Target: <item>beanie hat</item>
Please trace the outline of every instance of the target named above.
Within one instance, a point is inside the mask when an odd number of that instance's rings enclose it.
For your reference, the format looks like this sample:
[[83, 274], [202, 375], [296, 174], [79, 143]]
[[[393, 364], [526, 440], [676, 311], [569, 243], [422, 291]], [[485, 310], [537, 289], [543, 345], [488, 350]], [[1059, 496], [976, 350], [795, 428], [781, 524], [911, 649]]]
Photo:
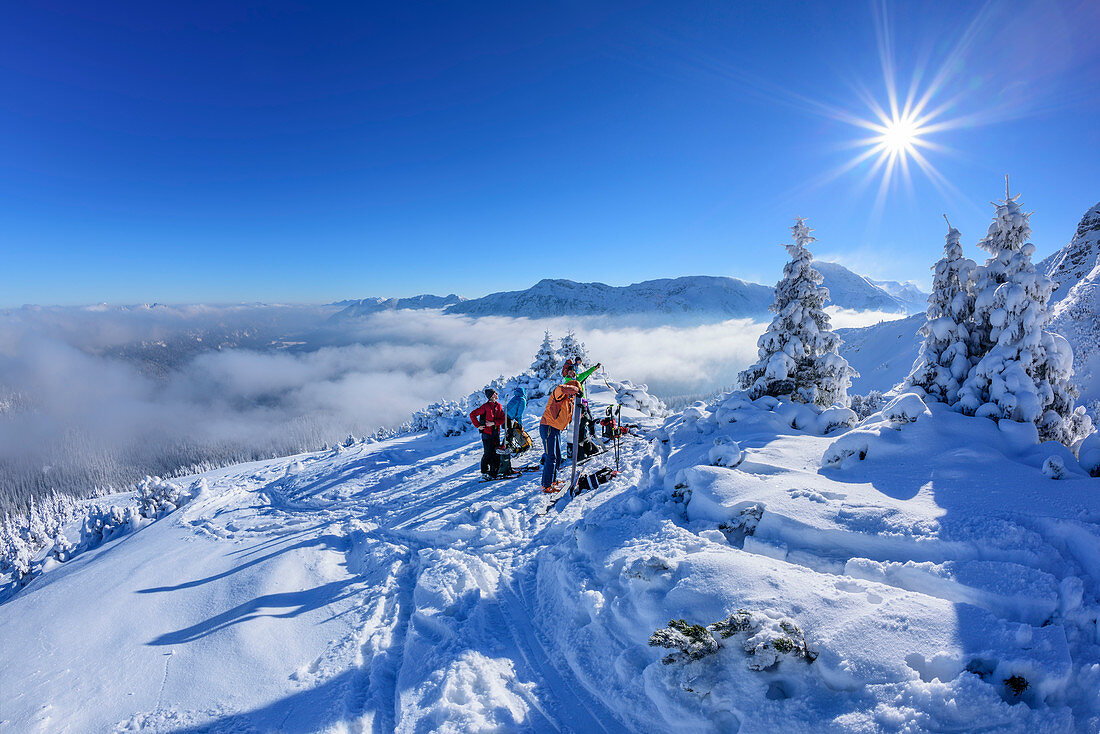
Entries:
[[485, 397], [488, 399], [497, 396], [497, 391], [492, 388], [486, 388], [484, 391]]

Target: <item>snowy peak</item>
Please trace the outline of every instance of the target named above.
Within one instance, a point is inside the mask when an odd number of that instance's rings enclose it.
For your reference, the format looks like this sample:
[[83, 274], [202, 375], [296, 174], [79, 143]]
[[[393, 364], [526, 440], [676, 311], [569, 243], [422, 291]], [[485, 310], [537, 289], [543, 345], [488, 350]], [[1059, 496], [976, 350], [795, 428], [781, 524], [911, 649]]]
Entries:
[[910, 281], [904, 282], [885, 280], [881, 281], [867, 278], [868, 282], [886, 292], [903, 303], [911, 314], [922, 313], [927, 309], [929, 293], [924, 292], [914, 283]]
[[460, 303], [466, 299], [454, 294], [440, 296], [428, 294], [423, 294], [415, 296], [402, 298], [387, 298], [373, 297], [356, 300], [342, 301], [334, 305], [341, 305], [345, 308], [333, 316], [332, 320], [338, 321], [390, 310], [401, 310], [438, 309]]
[[1064, 299], [1076, 283], [1087, 276], [1100, 262], [1100, 202], [1085, 213], [1080, 221], [1074, 236], [1069, 244], [1037, 264], [1037, 270], [1046, 274], [1054, 280], [1056, 289], [1051, 299], [1052, 303]]

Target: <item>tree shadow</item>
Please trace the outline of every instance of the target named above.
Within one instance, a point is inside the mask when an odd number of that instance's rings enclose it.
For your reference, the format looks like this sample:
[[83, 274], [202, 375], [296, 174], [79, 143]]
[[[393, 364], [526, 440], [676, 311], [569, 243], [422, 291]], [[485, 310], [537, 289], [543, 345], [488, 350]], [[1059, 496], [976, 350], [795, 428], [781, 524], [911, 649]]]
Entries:
[[[147, 644], [157, 646], [182, 644], [197, 640], [237, 624], [264, 617], [279, 618], [292, 618], [339, 601], [357, 592], [351, 588], [356, 582], [356, 578], [348, 578], [301, 591], [285, 592], [262, 595], [196, 624], [176, 631], [162, 634]], [[269, 609], [286, 609], [282, 612], [264, 611]]]
[[[253, 559], [221, 573], [172, 586], [152, 587], [136, 591], [142, 594], [171, 592], [195, 587], [226, 578], [234, 574], [293, 550], [318, 546], [322, 549], [333, 550], [343, 550], [347, 544], [347, 538], [330, 534], [324, 534], [307, 540], [303, 540]], [[269, 544], [270, 540], [259, 545]], [[310, 531], [301, 531], [300, 534]]]

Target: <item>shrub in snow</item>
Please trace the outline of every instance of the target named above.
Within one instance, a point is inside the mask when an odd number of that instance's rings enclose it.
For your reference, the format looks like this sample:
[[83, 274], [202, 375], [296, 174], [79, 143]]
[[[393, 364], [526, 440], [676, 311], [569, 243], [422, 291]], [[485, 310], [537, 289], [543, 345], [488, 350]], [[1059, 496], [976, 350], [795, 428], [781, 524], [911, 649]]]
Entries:
[[1092, 477], [1100, 477], [1100, 433], [1093, 433], [1084, 439], [1080, 445], [1078, 451], [1078, 455], [1079, 461], [1083, 469], [1089, 473]]
[[880, 410], [883, 406], [885, 402], [883, 394], [876, 390], [871, 390], [865, 395], [852, 395], [850, 398], [850, 406], [860, 420], [864, 419]]
[[736, 441], [727, 436], [719, 436], [714, 439], [714, 445], [708, 450], [708, 461], [710, 465], [732, 468], [738, 466], [743, 459], [743, 453]]
[[139, 485], [138, 490], [139, 513], [143, 518], [156, 519], [173, 511], [184, 504], [190, 499], [190, 495], [180, 486], [157, 477], [146, 476]]
[[140, 526], [143, 518], [135, 508], [112, 506], [107, 508], [90, 506], [82, 524], [81, 535], [79, 543], [80, 548], [84, 550], [94, 547], [118, 535]]
[[660, 399], [648, 393], [648, 386], [644, 384], [635, 384], [630, 381], [619, 381], [608, 379], [604, 373], [604, 378], [616, 394], [615, 401], [625, 407], [633, 409], [652, 417], [662, 418], [669, 415], [669, 410]]
[[1041, 440], [1057, 440], [1069, 446], [1091, 430], [1091, 421], [1083, 409], [1073, 406], [1077, 392], [1070, 381], [1073, 374], [1073, 352], [1065, 338], [1044, 330], [1050, 318], [1046, 308], [1054, 284], [1050, 278], [1037, 272], [1030, 259], [1035, 248], [1028, 240], [1030, 236], [1029, 215], [1023, 212], [1016, 197], [1010, 197], [1006, 186], [1006, 198], [998, 204], [986, 237], [978, 245], [991, 254], [986, 264], [976, 270], [974, 292], [973, 350], [980, 359], [971, 369], [959, 392], [958, 408], [966, 414], [1036, 424]]
[[552, 341], [550, 330], [545, 330], [544, 339], [530, 367], [529, 371], [539, 380], [555, 379], [558, 375], [561, 363]]
[[868, 453], [869, 441], [871, 434], [863, 431], [856, 431], [840, 437], [829, 446], [824, 453], [822, 461], [824, 466], [839, 465], [843, 463], [849, 458], [854, 457], [861, 461], [865, 459]]
[[771, 668], [784, 659], [795, 658], [811, 663], [817, 658], [817, 654], [808, 648], [803, 631], [790, 619], [775, 619], [769, 616], [740, 609], [723, 620], [708, 627], [723, 639], [735, 637], [741, 640], [742, 648], [751, 658], [747, 665], [750, 669], [759, 671]]
[[650, 646], [670, 649], [674, 651], [661, 659], [664, 665], [701, 659], [718, 651], [719, 645], [707, 628], [700, 625], [687, 623], [684, 619], [670, 621], [666, 628], [656, 630], [649, 639]]
[[587, 364], [588, 354], [584, 343], [577, 338], [573, 330], [569, 330], [565, 337], [561, 337], [558, 353], [560, 359], [560, 363], [564, 363], [568, 359], [572, 359], [574, 363]]
[[812, 664], [818, 654], [808, 648], [803, 631], [792, 621], [739, 609], [724, 619], [705, 627], [682, 620], [671, 620], [666, 627], [655, 631], [648, 642], [652, 646], [675, 650], [661, 660], [664, 665], [700, 660], [718, 651], [722, 645], [714, 638], [716, 633], [722, 640], [736, 638], [749, 657], [747, 665], [752, 670], [760, 671], [772, 668], [784, 659], [800, 659]]
[[806, 246], [814, 240], [803, 218], [797, 218], [793, 227], [794, 243], [786, 246], [792, 259], [785, 265], [783, 278], [776, 284], [774, 301], [771, 310], [776, 314], [767, 330], [758, 341], [758, 362], [739, 374], [740, 386], [748, 390], [751, 398], [766, 396], [789, 396], [793, 399], [826, 407], [836, 404], [848, 405], [847, 391], [852, 377], [859, 376], [837, 352], [841, 340], [832, 332], [829, 318], [823, 309], [829, 290], [820, 285], [823, 278], [812, 266], [812, 255]]
[[33, 553], [14, 521], [6, 519], [0, 526], [0, 573], [10, 573], [17, 584], [31, 573]]
[[816, 423], [818, 433], [822, 435], [827, 435], [837, 429], [842, 428], [847, 428], [855, 425], [858, 421], [857, 413], [849, 408], [842, 408], [834, 407], [822, 411], [818, 417]]
[[731, 543], [739, 544], [743, 542], [746, 537], [753, 536], [765, 510], [764, 504], [756, 503], [740, 510], [738, 517], [720, 524], [718, 528]]
[[1052, 455], [1047, 457], [1042, 466], [1042, 471], [1044, 475], [1052, 479], [1063, 479], [1066, 475], [1066, 470], [1064, 462], [1060, 456]]
[[906, 392], [892, 399], [881, 411], [884, 418], [897, 425], [917, 422], [920, 417], [931, 414], [924, 401], [915, 393]]
[[969, 287], [971, 275], [976, 267], [973, 261], [963, 257], [959, 231], [948, 224], [944, 255], [934, 266], [934, 278], [932, 292], [929, 297], [925, 323], [920, 330], [923, 340], [916, 360], [910, 373], [903, 384], [907, 387], [921, 387], [931, 399], [953, 405], [958, 401], [959, 389], [972, 367], [970, 323], [973, 315], [974, 299]]

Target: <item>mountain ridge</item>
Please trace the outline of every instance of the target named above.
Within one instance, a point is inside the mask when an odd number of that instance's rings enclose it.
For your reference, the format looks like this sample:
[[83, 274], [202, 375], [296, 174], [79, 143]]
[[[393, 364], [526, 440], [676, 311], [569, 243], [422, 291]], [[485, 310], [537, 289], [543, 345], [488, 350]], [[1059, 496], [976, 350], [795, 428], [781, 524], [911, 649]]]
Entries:
[[[728, 276], [697, 275], [647, 280], [624, 286], [613, 286], [600, 282], [581, 282], [565, 279], [542, 279], [527, 289], [492, 293], [476, 298], [465, 299], [454, 295], [443, 297], [428, 294], [400, 299], [371, 298], [342, 302], [348, 305], [331, 319], [337, 323], [383, 310], [441, 308], [445, 313], [475, 316], [526, 316], [530, 317], [655, 315], [671, 321], [724, 320], [734, 318], [768, 319], [774, 292], [773, 287]], [[901, 297], [836, 263], [816, 260], [815, 265], [824, 278], [823, 284], [830, 289], [830, 305], [857, 311], [881, 311], [886, 313], [909, 314], [923, 310], [925, 295], [915, 289], [917, 296]]]

